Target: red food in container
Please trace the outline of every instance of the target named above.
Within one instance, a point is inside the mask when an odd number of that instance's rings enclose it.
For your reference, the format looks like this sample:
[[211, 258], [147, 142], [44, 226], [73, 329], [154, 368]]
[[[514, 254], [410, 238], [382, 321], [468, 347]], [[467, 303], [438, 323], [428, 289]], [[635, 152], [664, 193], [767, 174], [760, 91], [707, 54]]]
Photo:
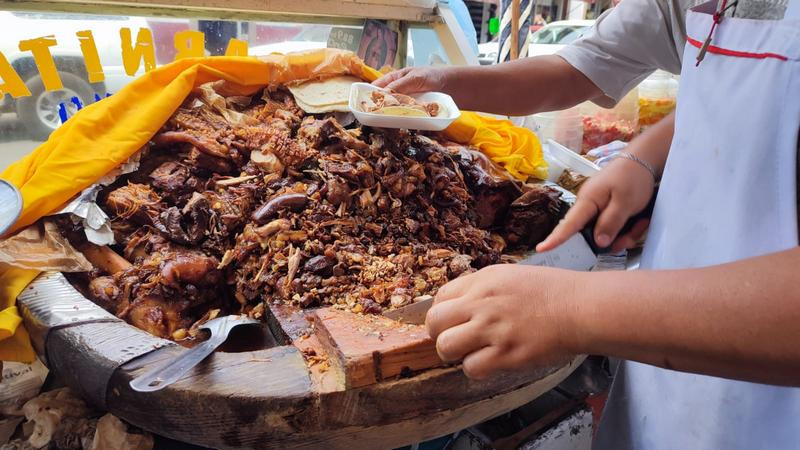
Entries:
[[617, 140], [627, 142], [633, 139], [636, 134], [636, 127], [630, 124], [626, 120], [611, 121], [596, 117], [587, 117], [583, 117], [583, 136], [581, 152], [583, 155], [590, 150]]

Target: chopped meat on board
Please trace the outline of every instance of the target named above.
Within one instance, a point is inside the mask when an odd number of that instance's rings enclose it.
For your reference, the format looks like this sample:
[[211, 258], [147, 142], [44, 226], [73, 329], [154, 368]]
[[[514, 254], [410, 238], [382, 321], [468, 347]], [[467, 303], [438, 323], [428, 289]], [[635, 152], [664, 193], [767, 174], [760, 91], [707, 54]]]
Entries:
[[[196, 331], [198, 322], [218, 313], [250, 313], [263, 310], [263, 301], [292, 303], [305, 307], [336, 304], [356, 312], [375, 313], [409, 304], [417, 297], [433, 295], [440, 286], [457, 277], [501, 261], [504, 253], [528, 250], [550, 232], [562, 214], [558, 193], [548, 188], [520, 183], [480, 152], [437, 136], [404, 131], [342, 126], [332, 115], [304, 115], [286, 90], [272, 87], [254, 97], [227, 101], [228, 111], [203, 103], [203, 95], [193, 94], [149, 143], [138, 171], [120, 178], [97, 198], [112, 222], [121, 255], [133, 265], [117, 273], [90, 272], [83, 290], [102, 307], [157, 336], [179, 339]], [[71, 239], [80, 239], [74, 229], [66, 230]], [[408, 101], [401, 96], [388, 101]]]

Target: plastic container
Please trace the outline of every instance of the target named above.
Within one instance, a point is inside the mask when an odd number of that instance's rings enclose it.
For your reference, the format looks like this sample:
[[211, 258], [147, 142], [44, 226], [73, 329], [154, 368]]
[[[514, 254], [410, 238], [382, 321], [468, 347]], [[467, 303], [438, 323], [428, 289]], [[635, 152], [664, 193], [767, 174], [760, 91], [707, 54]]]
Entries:
[[575, 151], [579, 151], [581, 147], [583, 132], [582, 118], [580, 109], [577, 107], [560, 111], [541, 113], [526, 117], [525, 126], [535, 132], [541, 142], [545, 142], [549, 139], [554, 140], [564, 146]]
[[657, 70], [639, 85], [639, 125], [643, 127], [655, 124], [675, 109], [678, 89], [678, 82], [673, 75], [665, 71]]
[[445, 93], [432, 92], [411, 96], [416, 99], [423, 102], [437, 102], [444, 108], [445, 112], [441, 117], [420, 117], [396, 116], [364, 112], [359, 109], [362, 100], [369, 96], [371, 91], [382, 90], [368, 83], [352, 83], [349, 99], [349, 108], [359, 122], [364, 125], [385, 128], [395, 128], [432, 131], [440, 131], [446, 128], [462, 114], [451, 97]]
[[543, 149], [545, 158], [548, 163], [548, 181], [555, 182], [559, 179], [565, 169], [570, 169], [571, 171], [583, 176], [590, 177], [599, 172], [601, 168], [592, 162], [570, 149], [549, 138], [546, 142]]
[[636, 136], [639, 130], [638, 117], [638, 89], [632, 89], [614, 108], [608, 109], [603, 108], [588, 102], [581, 105], [581, 109], [583, 113], [583, 132], [581, 153], [584, 154], [592, 149], [609, 143], [616, 140], [628, 142]]

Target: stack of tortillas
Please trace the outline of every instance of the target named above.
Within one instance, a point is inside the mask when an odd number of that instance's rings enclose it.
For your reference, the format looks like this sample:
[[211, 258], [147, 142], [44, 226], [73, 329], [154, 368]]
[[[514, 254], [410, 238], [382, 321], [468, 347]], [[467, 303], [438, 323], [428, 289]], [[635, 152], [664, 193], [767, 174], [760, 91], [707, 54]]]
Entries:
[[355, 77], [349, 76], [339, 76], [324, 80], [307, 82], [296, 86], [290, 86], [289, 89], [294, 96], [297, 104], [301, 108], [307, 113], [314, 114], [339, 111], [342, 112], [349, 112], [348, 101], [351, 85], [362, 80]]

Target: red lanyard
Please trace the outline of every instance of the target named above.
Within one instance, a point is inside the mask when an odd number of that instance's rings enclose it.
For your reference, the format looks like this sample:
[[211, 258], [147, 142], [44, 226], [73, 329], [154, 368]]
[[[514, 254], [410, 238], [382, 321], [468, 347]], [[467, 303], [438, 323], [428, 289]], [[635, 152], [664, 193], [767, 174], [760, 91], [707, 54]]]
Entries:
[[696, 58], [696, 66], [699, 66], [700, 62], [704, 59], [712, 40], [713, 34], [718, 24], [720, 24], [727, 9], [734, 7], [738, 4], [738, 0], [735, 0], [728, 6], [728, 0], [722, 0], [721, 4], [713, 15], [713, 20], [711, 28], [707, 37], [701, 47]]

